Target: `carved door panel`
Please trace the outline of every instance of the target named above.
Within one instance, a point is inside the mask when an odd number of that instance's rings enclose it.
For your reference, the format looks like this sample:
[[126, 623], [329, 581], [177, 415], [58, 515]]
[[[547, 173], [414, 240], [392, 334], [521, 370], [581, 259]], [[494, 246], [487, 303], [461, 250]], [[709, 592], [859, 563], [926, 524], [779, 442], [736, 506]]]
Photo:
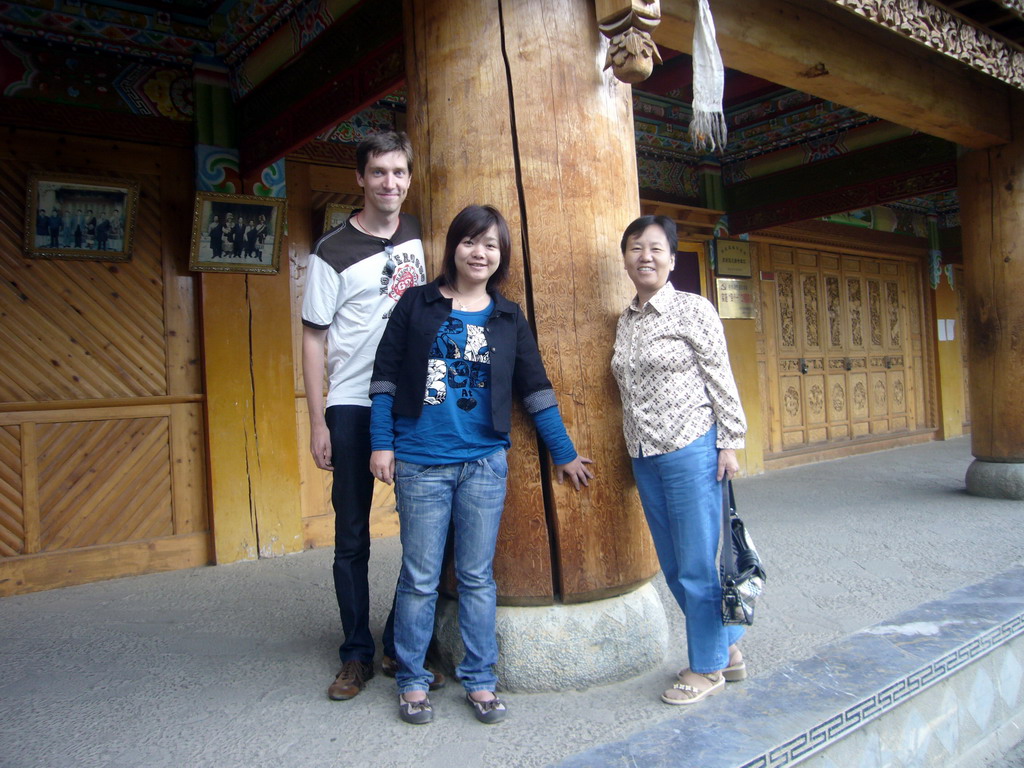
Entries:
[[848, 257], [843, 260], [842, 286], [845, 286], [845, 297], [847, 310], [845, 326], [850, 329], [846, 347], [849, 372], [847, 378], [850, 403], [850, 438], [866, 436], [869, 428], [868, 417], [869, 385], [867, 371], [867, 339], [869, 335], [866, 322], [867, 293], [864, 280], [858, 273], [861, 265], [861, 260]]
[[898, 263], [866, 261], [862, 265], [868, 273], [865, 278], [868, 315], [868, 352], [867, 359], [868, 381], [868, 433], [874, 435], [907, 430], [909, 426], [907, 399], [907, 357], [904, 346], [906, 341], [900, 297], [904, 292], [901, 285], [902, 277]]
[[825, 375], [822, 340], [820, 276], [817, 267], [817, 254], [807, 251], [773, 247], [772, 254], [776, 288], [778, 379], [781, 419], [777, 449], [784, 450], [800, 447], [814, 441], [825, 439], [827, 432], [827, 416], [825, 404]]
[[805, 425], [804, 443], [814, 443], [826, 440], [828, 435], [827, 416], [825, 405], [825, 360], [823, 343], [821, 275], [817, 267], [817, 254], [798, 250], [797, 255], [802, 268], [799, 273], [800, 288], [799, 300], [803, 310], [800, 326], [802, 331], [802, 376]]
[[828, 430], [826, 439], [831, 441], [851, 438], [850, 413], [850, 377], [851, 363], [849, 348], [850, 331], [846, 322], [847, 312], [847, 302], [844, 296], [840, 257], [822, 254], [823, 272], [822, 276], [825, 307], [825, 367], [827, 374], [826, 406], [828, 417]]
[[793, 262], [793, 253], [790, 249], [773, 248], [776, 284], [777, 330], [777, 373], [780, 413], [780, 428], [777, 438], [780, 443], [776, 448], [784, 449], [794, 444], [798, 445], [803, 442], [802, 373], [799, 360], [801, 356], [797, 340], [798, 332], [798, 314], [796, 288], [797, 277]]
[[914, 426], [907, 394], [905, 310], [900, 304], [906, 298], [904, 268], [896, 262], [776, 247], [771, 248], [771, 267], [775, 276], [777, 375], [781, 427], [773, 433], [772, 451], [783, 451], [905, 430]]

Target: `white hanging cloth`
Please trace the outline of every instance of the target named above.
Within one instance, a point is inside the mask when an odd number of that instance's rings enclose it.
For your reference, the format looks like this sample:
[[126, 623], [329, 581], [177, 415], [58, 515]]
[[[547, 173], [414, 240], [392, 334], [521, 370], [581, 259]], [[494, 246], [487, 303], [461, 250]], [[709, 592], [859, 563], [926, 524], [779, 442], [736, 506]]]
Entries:
[[697, 0], [698, 7], [693, 40], [693, 98], [692, 107], [693, 115], [689, 128], [690, 140], [698, 150], [723, 151], [727, 140], [727, 129], [723, 112], [724, 66], [716, 40], [716, 32], [708, 0]]

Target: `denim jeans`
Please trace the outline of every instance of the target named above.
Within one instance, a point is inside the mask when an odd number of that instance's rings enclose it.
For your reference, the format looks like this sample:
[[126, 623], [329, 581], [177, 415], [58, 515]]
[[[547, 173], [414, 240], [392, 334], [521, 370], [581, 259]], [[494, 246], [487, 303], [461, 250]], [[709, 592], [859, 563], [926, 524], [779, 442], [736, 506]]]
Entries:
[[[340, 405], [327, 408], [325, 416], [331, 439], [333, 471], [332, 501], [335, 513], [335, 545], [332, 571], [338, 605], [345, 637], [339, 649], [340, 662], [352, 661], [372, 662], [376, 652], [369, 622], [368, 564], [370, 549], [369, 519], [374, 479], [369, 469], [370, 445], [369, 423], [370, 407], [354, 405]], [[385, 654], [393, 657], [395, 653], [393, 637], [394, 606], [391, 607], [382, 638]]]
[[721, 483], [716, 480], [718, 459], [716, 444], [717, 429], [713, 427], [706, 434], [683, 448], [670, 453], [633, 459], [633, 470], [644, 511], [667, 584], [685, 616], [689, 665], [693, 671], [703, 673], [715, 672], [728, 666], [728, 647], [744, 635], [742, 626], [723, 626], [721, 610], [721, 588], [716, 557], [721, 527]]
[[456, 464], [424, 465], [396, 460], [396, 490], [403, 555], [396, 600], [395, 645], [399, 665], [396, 677], [400, 693], [427, 689], [433, 675], [425, 669], [424, 662], [433, 631], [438, 586], [450, 521], [454, 532], [454, 557], [459, 599], [459, 626], [466, 653], [455, 671], [467, 692], [496, 689], [497, 679], [492, 668], [499, 658], [495, 631], [496, 609], [496, 588], [493, 576], [493, 558], [506, 493], [507, 463], [504, 448], [483, 459]]

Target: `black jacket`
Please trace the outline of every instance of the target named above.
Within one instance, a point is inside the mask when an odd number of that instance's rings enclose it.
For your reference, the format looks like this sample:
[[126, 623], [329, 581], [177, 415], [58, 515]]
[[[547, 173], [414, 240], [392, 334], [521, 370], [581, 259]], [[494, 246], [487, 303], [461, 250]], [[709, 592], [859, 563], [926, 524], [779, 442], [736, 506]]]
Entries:
[[[409, 288], [395, 306], [377, 350], [369, 394], [391, 394], [394, 398], [393, 415], [418, 418], [422, 410], [425, 392], [429, 353], [440, 326], [452, 311], [452, 302], [440, 293], [437, 280], [426, 285]], [[490, 378], [492, 427], [499, 433], [511, 431], [511, 409], [513, 388], [521, 398], [528, 412], [532, 414], [558, 404], [554, 391], [545, 371], [535, 339], [519, 305], [493, 292], [494, 309], [485, 327], [491, 366]]]

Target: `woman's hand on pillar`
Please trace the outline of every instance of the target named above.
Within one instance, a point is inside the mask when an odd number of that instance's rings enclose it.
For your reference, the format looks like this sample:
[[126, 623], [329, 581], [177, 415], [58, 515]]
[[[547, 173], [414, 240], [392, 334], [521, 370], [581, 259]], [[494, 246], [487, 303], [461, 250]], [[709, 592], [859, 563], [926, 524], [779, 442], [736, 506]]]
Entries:
[[566, 464], [556, 465], [555, 468], [557, 483], [562, 484], [564, 476], [569, 478], [577, 492], [581, 485], [588, 486], [588, 478], [592, 479], [594, 475], [586, 465], [593, 463], [591, 459], [583, 456], [577, 456], [574, 460]]

